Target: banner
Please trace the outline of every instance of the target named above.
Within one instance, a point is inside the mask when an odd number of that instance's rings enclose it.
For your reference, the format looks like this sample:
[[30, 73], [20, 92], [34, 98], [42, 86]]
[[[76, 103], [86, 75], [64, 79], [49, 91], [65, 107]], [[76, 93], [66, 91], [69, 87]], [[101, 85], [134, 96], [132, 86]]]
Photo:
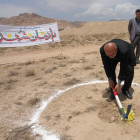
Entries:
[[59, 34], [58, 30], [57, 23], [53, 23], [51, 24], [38, 25], [32, 26], [16, 26], [0, 25], [0, 47], [12, 47], [29, 46], [43, 44], [53, 42], [58, 42], [60, 41]]

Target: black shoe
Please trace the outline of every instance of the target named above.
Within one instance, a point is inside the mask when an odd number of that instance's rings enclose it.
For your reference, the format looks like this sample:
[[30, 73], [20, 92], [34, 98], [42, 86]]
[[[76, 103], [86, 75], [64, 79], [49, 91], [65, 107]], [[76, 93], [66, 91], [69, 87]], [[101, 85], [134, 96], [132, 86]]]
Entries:
[[133, 98], [129, 91], [127, 90], [123, 90], [122, 88], [122, 93], [127, 96], [128, 99], [133, 99]]
[[110, 91], [111, 95], [110, 93], [110, 99], [113, 100], [115, 99], [115, 97], [112, 89], [110, 87]]

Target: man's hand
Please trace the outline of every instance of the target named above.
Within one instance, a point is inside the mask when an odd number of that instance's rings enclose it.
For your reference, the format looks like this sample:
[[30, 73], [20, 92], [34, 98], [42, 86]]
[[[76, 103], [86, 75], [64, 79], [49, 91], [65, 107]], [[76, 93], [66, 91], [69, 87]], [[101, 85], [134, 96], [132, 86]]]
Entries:
[[112, 80], [107, 81], [109, 82], [109, 86], [111, 89], [115, 87], [114, 81]]
[[118, 92], [120, 88], [120, 84], [117, 84], [114, 89], [114, 90]]

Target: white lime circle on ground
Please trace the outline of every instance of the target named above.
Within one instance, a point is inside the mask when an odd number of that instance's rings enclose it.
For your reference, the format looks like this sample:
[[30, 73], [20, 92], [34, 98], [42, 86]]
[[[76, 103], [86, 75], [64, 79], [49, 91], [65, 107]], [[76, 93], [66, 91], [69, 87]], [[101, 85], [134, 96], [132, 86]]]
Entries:
[[[59, 140], [59, 135], [57, 134], [50, 134], [52, 133], [46, 130], [40, 125], [39, 125], [38, 121], [41, 114], [47, 106], [53, 99], [57, 97], [63, 93], [67, 92], [67, 91], [78, 87], [87, 85], [91, 85], [99, 83], [106, 83], [109, 81], [103, 80], [93, 80], [88, 82], [87, 82], [74, 85], [67, 88], [63, 90], [59, 90], [56, 92], [46, 100], [44, 100], [42, 101], [40, 106], [33, 115], [32, 114], [31, 120], [30, 120], [28, 125], [32, 125], [32, 130], [34, 134], [39, 134], [42, 138], [42, 140]], [[140, 85], [137, 83], [132, 83], [132, 85], [134, 85], [138, 87], [140, 87]]]

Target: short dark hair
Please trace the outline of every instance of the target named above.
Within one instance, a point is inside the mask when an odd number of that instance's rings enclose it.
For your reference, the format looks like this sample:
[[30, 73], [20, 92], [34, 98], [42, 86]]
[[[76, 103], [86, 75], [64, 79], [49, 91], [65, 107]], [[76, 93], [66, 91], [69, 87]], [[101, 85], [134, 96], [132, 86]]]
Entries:
[[140, 12], [140, 9], [137, 9], [135, 12], [138, 13], [136, 12]]

